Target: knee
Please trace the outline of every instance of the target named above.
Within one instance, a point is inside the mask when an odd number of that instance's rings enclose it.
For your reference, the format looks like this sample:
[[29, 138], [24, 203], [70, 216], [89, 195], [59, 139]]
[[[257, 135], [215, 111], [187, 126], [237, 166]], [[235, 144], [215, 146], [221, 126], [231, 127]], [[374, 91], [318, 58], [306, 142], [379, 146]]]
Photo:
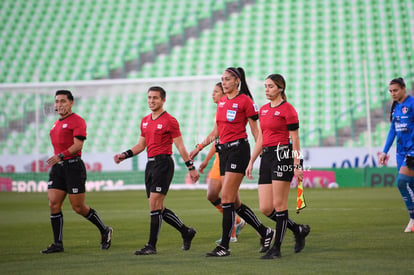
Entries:
[[274, 208], [270, 205], [260, 205], [260, 209], [261, 213], [265, 215], [266, 216], [267, 216], [271, 215], [274, 210]]
[[218, 201], [216, 200], [220, 197], [216, 194], [210, 193], [207, 193], [207, 200], [213, 203], [216, 201]]
[[407, 189], [407, 185], [410, 183], [411, 179], [412, 178], [407, 175], [401, 174], [399, 174], [397, 180], [397, 184], [399, 189], [402, 190]]
[[85, 207], [83, 205], [79, 204], [72, 204], [72, 208], [76, 213], [84, 216], [86, 215], [88, 211], [85, 211]]
[[49, 206], [51, 213], [56, 213], [60, 212], [62, 207], [62, 203], [60, 202], [49, 201]]

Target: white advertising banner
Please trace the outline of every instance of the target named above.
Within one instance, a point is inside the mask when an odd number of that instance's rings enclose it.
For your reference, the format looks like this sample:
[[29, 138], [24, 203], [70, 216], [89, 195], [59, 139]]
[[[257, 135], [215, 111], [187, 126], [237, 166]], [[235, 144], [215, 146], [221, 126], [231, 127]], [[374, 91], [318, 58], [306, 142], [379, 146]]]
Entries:
[[[315, 147], [315, 148], [302, 149], [304, 160], [304, 166], [309, 169], [316, 168], [355, 168], [374, 167], [378, 167], [378, 157], [382, 150], [380, 147], [370, 149], [368, 148], [356, 148], [334, 147]], [[392, 167], [396, 166], [395, 148], [393, 147], [388, 154], [390, 156], [386, 165]]]
[[[310, 170], [314, 168], [353, 168], [378, 167], [378, 155], [383, 148], [374, 148], [370, 150], [366, 148], [322, 147], [316, 147], [314, 148], [306, 148], [302, 150], [305, 169]], [[47, 172], [48, 168], [46, 161], [49, 156], [43, 155], [36, 157], [36, 155], [0, 155], [0, 172], [20, 172]], [[113, 160], [114, 153], [84, 153], [82, 157], [84, 161], [88, 171], [129, 171], [133, 170], [133, 164], [132, 159], [128, 159], [116, 165]], [[138, 156], [138, 170], [144, 171], [146, 163], [146, 153], [143, 153]], [[395, 149], [393, 147], [389, 153], [389, 158], [387, 166], [396, 167]], [[258, 168], [259, 162], [257, 160], [254, 167]], [[197, 157], [196, 164], [198, 167], [200, 161]]]

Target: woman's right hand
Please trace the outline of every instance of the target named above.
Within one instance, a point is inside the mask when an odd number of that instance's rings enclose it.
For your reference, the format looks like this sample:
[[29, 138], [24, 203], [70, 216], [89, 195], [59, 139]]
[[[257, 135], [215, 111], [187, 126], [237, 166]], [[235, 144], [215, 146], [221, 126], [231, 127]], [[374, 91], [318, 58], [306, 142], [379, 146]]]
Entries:
[[387, 154], [386, 154], [383, 152], [382, 152], [379, 157], [378, 160], [379, 160], [379, 164], [384, 165], [388, 164], [387, 163], [388, 158]]
[[203, 174], [204, 173], [204, 169], [207, 167], [208, 163], [208, 162], [203, 161], [200, 165], [199, 168], [199, 172]]
[[245, 176], [250, 179], [253, 179], [252, 172], [253, 164], [250, 162], [249, 161], [248, 167], [247, 167], [245, 172]]

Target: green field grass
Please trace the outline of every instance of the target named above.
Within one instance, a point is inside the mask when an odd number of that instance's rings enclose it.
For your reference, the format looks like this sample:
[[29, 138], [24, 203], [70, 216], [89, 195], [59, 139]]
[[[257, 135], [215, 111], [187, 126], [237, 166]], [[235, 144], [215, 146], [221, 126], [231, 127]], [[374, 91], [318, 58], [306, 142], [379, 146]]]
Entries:
[[[43, 255], [38, 252], [52, 242], [52, 237], [46, 193], [0, 193], [0, 274], [210, 274], [331, 274], [338, 273], [413, 274], [414, 234], [402, 233], [409, 218], [397, 188], [351, 188], [346, 189], [305, 189], [305, 195], [309, 206], [298, 215], [294, 213], [296, 189], [291, 194], [289, 204], [291, 208], [290, 217], [300, 223], [310, 223], [311, 229], [305, 249], [296, 255], [293, 251], [294, 239], [289, 230], [282, 246], [282, 259], [261, 261], [259, 251], [259, 238], [249, 225], [244, 228], [237, 243], [231, 245], [232, 256], [223, 258], [205, 258], [205, 253], [213, 249], [221, 231], [221, 218], [219, 212], [205, 200], [205, 191], [199, 190], [185, 191], [171, 190], [167, 197], [166, 205], [177, 213], [187, 225], [195, 226], [197, 233], [190, 251], [182, 251], [180, 234], [164, 222], [157, 246], [158, 254], [150, 256], [136, 256], [132, 253], [147, 243], [149, 226], [148, 206], [144, 191], [93, 192], [87, 194], [87, 204], [96, 209], [106, 223], [114, 227], [113, 244], [109, 251], [99, 250], [100, 236], [98, 230], [86, 220], [73, 212], [67, 200], [64, 205], [64, 237], [65, 253]], [[240, 190], [242, 200], [254, 210], [265, 224], [273, 227], [273, 222], [258, 212], [257, 190]]]

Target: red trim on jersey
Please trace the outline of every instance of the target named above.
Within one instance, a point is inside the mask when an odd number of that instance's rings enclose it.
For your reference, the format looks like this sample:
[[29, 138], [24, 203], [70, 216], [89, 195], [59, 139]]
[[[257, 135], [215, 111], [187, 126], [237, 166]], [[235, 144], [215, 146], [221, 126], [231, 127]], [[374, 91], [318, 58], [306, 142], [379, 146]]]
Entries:
[[173, 139], [177, 137], [181, 136], [178, 121], [172, 116], [168, 113], [164, 112], [157, 118], [153, 120], [150, 114], [143, 118], [141, 122], [141, 136], [145, 138], [147, 149], [147, 156], [151, 157], [162, 154], [172, 155], [172, 147]]
[[[54, 154], [56, 155], [65, 151], [74, 144], [74, 137], [81, 136], [86, 138], [87, 134], [85, 121], [78, 115], [72, 112], [72, 114], [62, 119], [56, 120], [50, 131], [50, 136], [52, 145], [54, 149]], [[69, 156], [65, 156], [65, 159], [68, 159], [72, 157], [81, 156], [81, 150], [75, 154]]]
[[216, 120], [218, 128], [219, 136], [219, 143], [222, 144], [247, 137], [246, 126], [249, 117], [252, 117], [258, 114], [257, 107], [254, 103], [250, 97], [244, 94], [239, 94], [235, 97], [229, 100], [227, 96], [223, 96], [219, 101], [217, 105]]
[[299, 123], [297, 112], [291, 104], [287, 102], [283, 102], [283, 103], [275, 107], [271, 107], [271, 104], [269, 103], [261, 107], [259, 113], [260, 128], [261, 128], [263, 135], [263, 142], [262, 147], [265, 147], [289, 144], [289, 131], [287, 125], [295, 124]]

